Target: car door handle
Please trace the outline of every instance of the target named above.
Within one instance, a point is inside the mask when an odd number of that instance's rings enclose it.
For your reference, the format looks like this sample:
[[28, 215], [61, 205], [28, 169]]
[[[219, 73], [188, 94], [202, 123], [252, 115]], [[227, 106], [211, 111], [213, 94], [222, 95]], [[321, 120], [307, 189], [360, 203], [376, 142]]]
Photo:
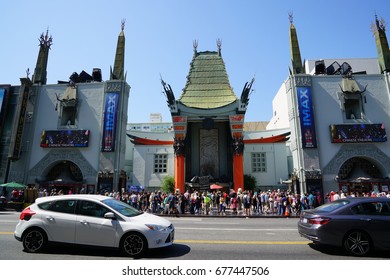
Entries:
[[46, 219], [51, 222], [53, 222], [55, 219], [51, 216], [47, 216]]
[[367, 221], [368, 222], [372, 220], [371, 218], [362, 218], [359, 220], [363, 221]]

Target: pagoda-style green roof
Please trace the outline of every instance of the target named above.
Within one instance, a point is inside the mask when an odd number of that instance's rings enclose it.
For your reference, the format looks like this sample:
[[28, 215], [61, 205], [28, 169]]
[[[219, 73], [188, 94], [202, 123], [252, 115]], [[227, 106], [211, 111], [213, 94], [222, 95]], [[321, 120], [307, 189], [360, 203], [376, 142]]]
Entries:
[[237, 99], [230, 85], [224, 62], [219, 52], [212, 52], [208, 51], [204, 52], [195, 52], [193, 59], [190, 65], [190, 69], [186, 84], [179, 101], [183, 104], [188, 107], [203, 109], [210, 109], [222, 107], [230, 104], [236, 101]]

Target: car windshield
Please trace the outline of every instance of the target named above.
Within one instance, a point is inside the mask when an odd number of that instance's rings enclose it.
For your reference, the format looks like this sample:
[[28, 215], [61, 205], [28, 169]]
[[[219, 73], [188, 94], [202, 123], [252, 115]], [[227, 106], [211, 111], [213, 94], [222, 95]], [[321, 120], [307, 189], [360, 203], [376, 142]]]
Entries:
[[115, 199], [106, 199], [101, 202], [103, 203], [119, 212], [121, 214], [127, 217], [131, 217], [136, 216], [142, 214], [140, 211], [123, 202], [119, 201]]
[[316, 211], [331, 212], [335, 210], [340, 208], [341, 207], [350, 203], [348, 200], [336, 200], [322, 205], [316, 208], [315, 207]]

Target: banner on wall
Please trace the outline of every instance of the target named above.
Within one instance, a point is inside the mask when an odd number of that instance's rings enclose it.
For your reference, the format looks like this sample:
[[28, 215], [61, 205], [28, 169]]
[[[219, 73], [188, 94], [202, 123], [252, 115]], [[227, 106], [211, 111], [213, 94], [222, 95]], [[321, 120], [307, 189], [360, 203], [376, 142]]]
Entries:
[[297, 87], [297, 94], [298, 106], [300, 121], [301, 130], [302, 146], [304, 148], [317, 148], [316, 134], [315, 129], [314, 117], [314, 113], [312, 104], [311, 89], [310, 87]]
[[9, 90], [9, 86], [0, 86], [0, 135], [2, 134], [2, 130], [5, 122], [6, 111], [8, 102]]
[[15, 112], [15, 116], [13, 126], [10, 143], [10, 147], [9, 151], [8, 158], [14, 160], [19, 159], [21, 151], [23, 133], [28, 101], [30, 89], [31, 84], [32, 85], [31, 81], [27, 78], [22, 78], [21, 80], [22, 84], [20, 88], [19, 95]]
[[116, 127], [118, 114], [119, 92], [106, 93], [105, 104], [104, 117], [103, 124], [102, 147], [101, 152], [113, 152], [115, 149], [115, 143]]
[[90, 131], [88, 130], [43, 130], [41, 136], [40, 147], [45, 148], [55, 148], [76, 147], [88, 147]]
[[229, 122], [231, 133], [231, 135], [233, 139], [237, 138], [241, 138], [242, 136], [244, 125], [244, 114], [239, 114], [241, 115], [233, 115], [229, 116]]
[[381, 124], [343, 124], [339, 125], [335, 124], [330, 126], [331, 140], [332, 143], [356, 143], [379, 142], [386, 142], [387, 140], [386, 130], [385, 129], [384, 124], [380, 123]]
[[176, 140], [177, 139], [185, 139], [187, 131], [187, 117], [185, 116], [173, 116], [172, 118], [174, 131]]

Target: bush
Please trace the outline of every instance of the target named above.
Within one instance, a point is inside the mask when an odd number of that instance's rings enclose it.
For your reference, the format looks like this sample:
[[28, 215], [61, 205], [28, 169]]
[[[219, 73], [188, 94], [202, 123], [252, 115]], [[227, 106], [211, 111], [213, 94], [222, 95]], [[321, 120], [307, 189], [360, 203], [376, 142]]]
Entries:
[[162, 191], [167, 193], [174, 192], [174, 178], [175, 177], [167, 175], [169, 176], [165, 176], [162, 182], [162, 183], [161, 187]]
[[244, 177], [244, 190], [253, 191], [256, 187], [257, 184], [256, 179], [254, 176], [245, 174]]

